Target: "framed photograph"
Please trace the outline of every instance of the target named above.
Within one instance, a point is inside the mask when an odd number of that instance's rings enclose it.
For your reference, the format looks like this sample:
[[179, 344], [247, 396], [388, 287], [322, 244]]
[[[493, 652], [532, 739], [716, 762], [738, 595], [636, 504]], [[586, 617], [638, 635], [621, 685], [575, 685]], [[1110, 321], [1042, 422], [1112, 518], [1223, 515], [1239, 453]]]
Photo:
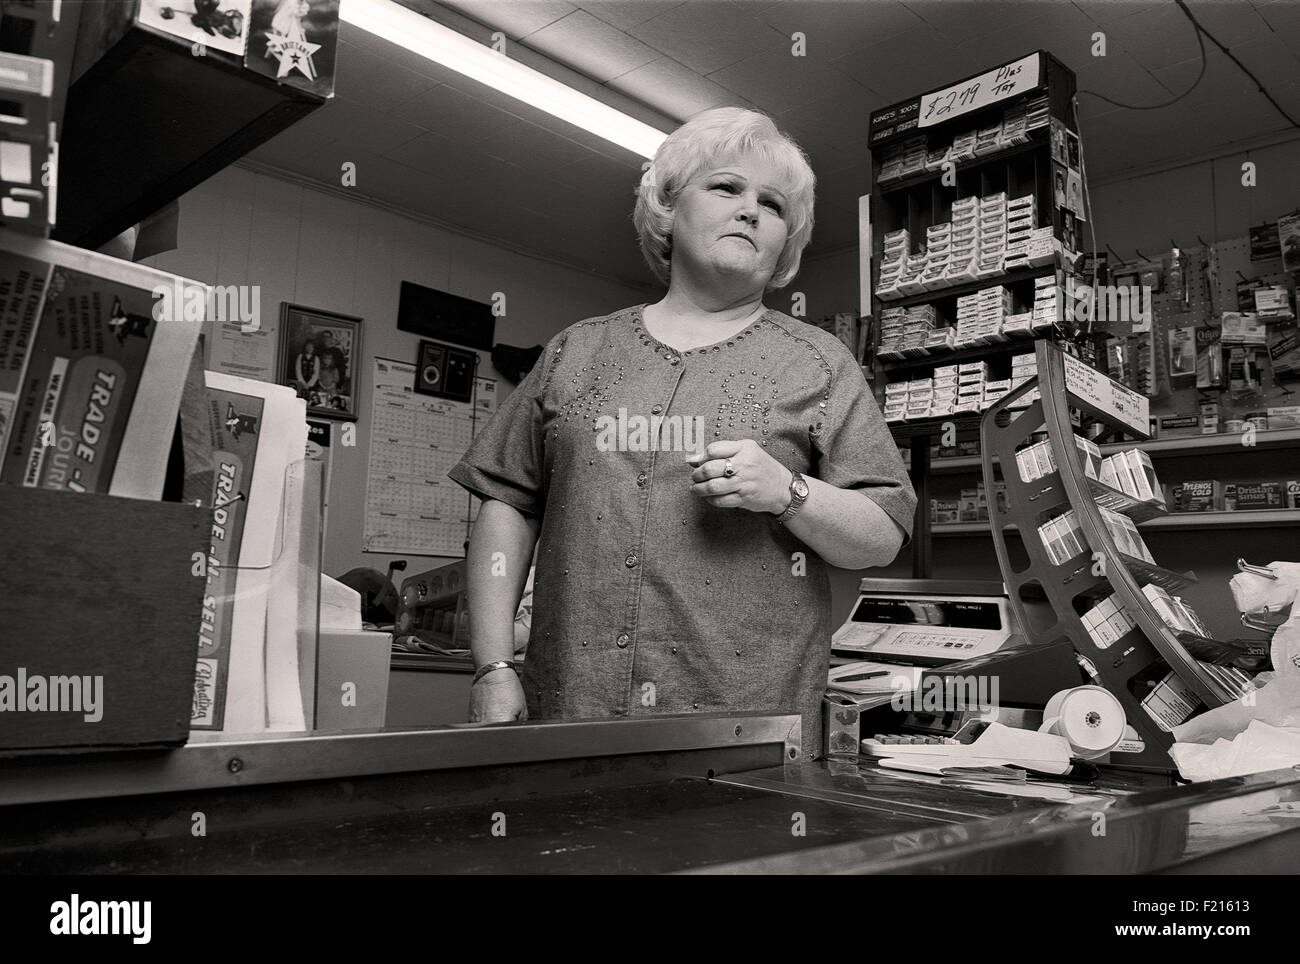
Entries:
[[299, 396], [307, 401], [308, 415], [339, 420], [354, 421], [358, 419], [359, 383], [362, 362], [361, 319], [284, 302], [281, 309], [278, 371], [280, 383], [294, 388]]

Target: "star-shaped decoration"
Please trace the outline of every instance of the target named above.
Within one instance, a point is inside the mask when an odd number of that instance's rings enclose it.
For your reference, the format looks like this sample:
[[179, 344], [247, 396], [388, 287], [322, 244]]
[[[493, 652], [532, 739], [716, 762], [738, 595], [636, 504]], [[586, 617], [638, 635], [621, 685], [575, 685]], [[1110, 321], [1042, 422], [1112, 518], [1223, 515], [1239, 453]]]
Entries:
[[294, 36], [287, 36], [272, 30], [267, 32], [267, 55], [279, 57], [280, 65], [276, 75], [277, 79], [285, 78], [292, 70], [296, 69], [310, 80], [316, 80], [316, 73], [311, 58], [314, 53], [320, 49], [321, 45], [309, 42], [296, 30]]

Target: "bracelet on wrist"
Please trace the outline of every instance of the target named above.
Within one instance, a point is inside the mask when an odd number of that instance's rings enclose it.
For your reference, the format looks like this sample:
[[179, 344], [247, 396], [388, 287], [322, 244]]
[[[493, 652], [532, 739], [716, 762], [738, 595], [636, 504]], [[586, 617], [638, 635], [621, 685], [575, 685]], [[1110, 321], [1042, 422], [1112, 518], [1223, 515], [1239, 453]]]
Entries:
[[518, 670], [516, 662], [512, 660], [497, 660], [485, 664], [477, 669], [473, 678], [472, 685], [476, 685], [481, 679], [490, 673], [500, 669], [509, 669], [518, 675]]

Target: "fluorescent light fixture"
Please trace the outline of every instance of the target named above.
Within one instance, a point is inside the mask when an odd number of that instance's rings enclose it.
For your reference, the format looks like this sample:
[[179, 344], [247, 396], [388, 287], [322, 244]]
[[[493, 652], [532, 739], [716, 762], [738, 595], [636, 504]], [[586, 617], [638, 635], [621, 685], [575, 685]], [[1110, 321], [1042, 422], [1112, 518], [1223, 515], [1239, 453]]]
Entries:
[[341, 19], [402, 47], [647, 158], [651, 158], [668, 135], [621, 112], [391, 0], [345, 0], [340, 5]]

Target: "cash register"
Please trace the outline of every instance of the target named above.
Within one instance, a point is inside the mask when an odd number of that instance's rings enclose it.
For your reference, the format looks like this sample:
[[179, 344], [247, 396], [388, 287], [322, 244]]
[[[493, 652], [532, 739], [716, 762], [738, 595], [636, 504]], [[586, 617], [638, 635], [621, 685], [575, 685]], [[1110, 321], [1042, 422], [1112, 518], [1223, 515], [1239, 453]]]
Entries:
[[[1069, 639], [1047, 641], [1031, 638], [1019, 624], [1003, 583], [997, 581], [863, 578], [848, 620], [832, 635], [830, 676], [825, 709], [825, 745], [828, 752], [857, 752], [860, 740], [879, 732], [949, 738], [973, 717], [969, 710], [950, 710], [936, 713], [895, 709], [894, 693], [906, 678], [905, 689], [923, 689], [923, 677], [998, 677], [998, 703], [1002, 718], [1036, 726], [1049, 699], [1056, 693], [1088, 681]], [[1045, 598], [1020, 599], [1033, 625], [1051, 625], [1055, 619]]]
[[849, 619], [832, 636], [832, 660], [875, 660], [931, 666], [987, 655], [1024, 642], [1002, 582], [968, 580], [864, 579]]

